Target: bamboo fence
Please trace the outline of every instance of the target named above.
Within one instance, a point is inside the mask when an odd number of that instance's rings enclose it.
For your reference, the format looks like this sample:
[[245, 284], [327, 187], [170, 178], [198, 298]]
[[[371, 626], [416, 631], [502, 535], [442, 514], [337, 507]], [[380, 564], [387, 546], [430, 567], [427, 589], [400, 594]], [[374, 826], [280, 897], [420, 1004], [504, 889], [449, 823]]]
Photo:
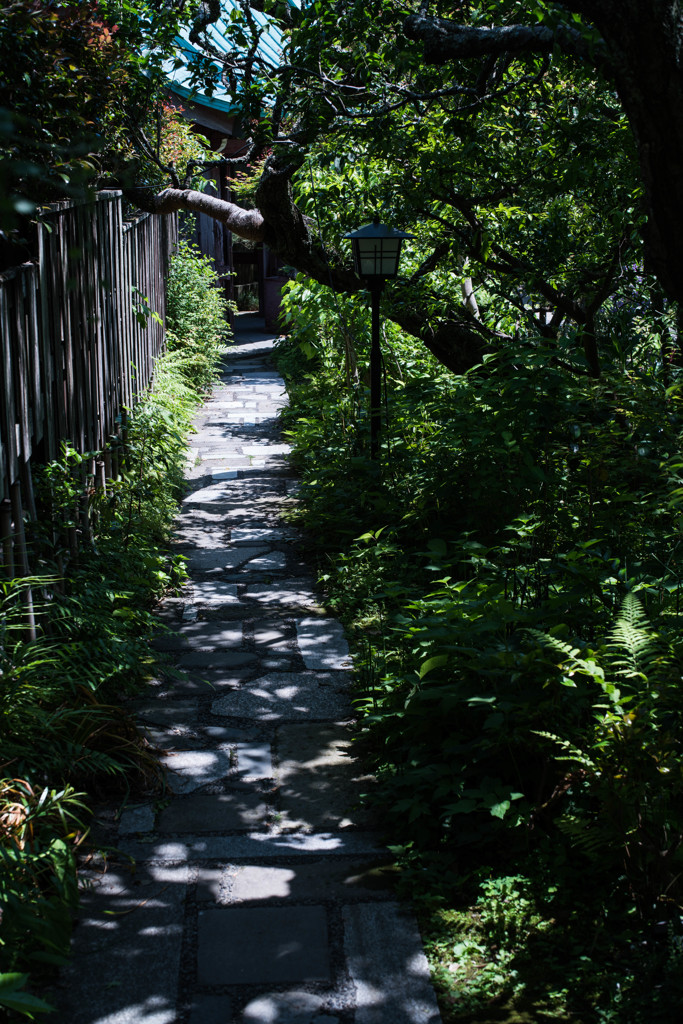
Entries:
[[54, 203], [39, 228], [38, 262], [25, 264], [0, 274], [0, 503], [0, 564], [8, 578], [30, 575], [29, 555], [24, 537], [24, 520], [36, 518], [31, 467], [58, 459], [64, 441], [81, 453], [97, 453], [90, 468], [96, 486], [117, 473], [116, 452], [125, 424], [126, 410], [132, 409], [150, 383], [156, 359], [165, 347], [164, 322], [165, 316], [165, 283], [170, 255], [177, 240], [177, 218], [146, 215], [125, 223], [120, 191], [100, 192], [93, 203]]

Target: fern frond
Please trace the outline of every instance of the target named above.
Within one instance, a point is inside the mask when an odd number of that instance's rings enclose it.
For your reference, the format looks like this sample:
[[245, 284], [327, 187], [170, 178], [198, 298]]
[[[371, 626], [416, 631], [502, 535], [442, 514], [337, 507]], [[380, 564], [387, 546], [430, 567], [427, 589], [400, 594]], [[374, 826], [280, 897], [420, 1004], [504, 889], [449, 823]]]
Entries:
[[585, 819], [566, 814], [555, 820], [559, 830], [570, 839], [573, 846], [587, 854], [595, 856], [602, 850], [611, 845], [613, 838], [608, 831], [588, 825]]
[[617, 622], [629, 625], [634, 628], [640, 628], [649, 629], [650, 624], [639, 598], [633, 592], [628, 592], [623, 599]]
[[532, 628], [527, 628], [523, 632], [537, 642], [536, 643], [568, 658], [575, 659], [580, 653], [580, 649], [572, 647], [571, 644], [564, 642], [551, 635]]
[[649, 622], [639, 599], [630, 592], [625, 597], [617, 618], [608, 636], [606, 651], [612, 673], [624, 679], [648, 683], [651, 672], [663, 666], [666, 662], [661, 639]]
[[596, 767], [595, 763], [586, 753], [575, 746], [568, 741], [550, 732], [542, 730], [532, 730], [533, 734], [549, 740], [565, 752], [564, 754], [557, 757], [556, 760], [565, 760], [577, 763], [588, 769], [595, 771]]
[[598, 684], [604, 687], [604, 671], [595, 660], [579, 658], [582, 649], [573, 647], [568, 643], [561, 641], [549, 634], [533, 629], [526, 629], [523, 631], [538, 643], [556, 653], [564, 656], [559, 664], [564, 667], [569, 666], [575, 671], [588, 676], [596, 680]]

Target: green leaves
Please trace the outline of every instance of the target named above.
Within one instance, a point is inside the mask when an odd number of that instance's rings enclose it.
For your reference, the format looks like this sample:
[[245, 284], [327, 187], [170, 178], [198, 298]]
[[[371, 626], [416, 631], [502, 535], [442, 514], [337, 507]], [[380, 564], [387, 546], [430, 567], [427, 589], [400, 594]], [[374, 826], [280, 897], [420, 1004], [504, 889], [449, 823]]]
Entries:
[[216, 378], [218, 362], [229, 333], [227, 321], [228, 304], [217, 287], [217, 276], [208, 257], [203, 257], [194, 246], [182, 240], [172, 258], [167, 289], [167, 342], [176, 368], [190, 387], [200, 394], [206, 391]]
[[431, 658], [424, 662], [420, 667], [418, 675], [421, 680], [434, 669], [442, 667], [448, 663], [448, 655], [439, 655]]
[[2, 105], [6, 111], [0, 131], [0, 182], [11, 203], [1, 202], [2, 228], [15, 232], [22, 226], [16, 215], [30, 213], [40, 204], [68, 196], [82, 199], [108, 175], [121, 173], [131, 156], [127, 128], [144, 124], [162, 80], [161, 66], [164, 57], [172, 52], [178, 19], [169, 6], [161, 13], [157, 3], [130, 5], [102, 0], [95, 6], [66, 0], [56, 5], [11, 5], [4, 9], [0, 27], [0, 57], [3, 69]]
[[19, 973], [0, 973], [0, 1005], [34, 1020], [36, 1014], [53, 1012], [54, 1008], [44, 1001], [23, 990], [28, 981], [28, 975]]

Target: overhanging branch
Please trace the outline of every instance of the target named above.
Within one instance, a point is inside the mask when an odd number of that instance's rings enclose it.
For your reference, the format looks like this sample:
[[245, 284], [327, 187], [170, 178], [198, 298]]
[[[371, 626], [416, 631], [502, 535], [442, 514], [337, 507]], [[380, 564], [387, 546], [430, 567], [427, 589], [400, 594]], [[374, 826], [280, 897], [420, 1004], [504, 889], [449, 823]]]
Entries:
[[137, 189], [131, 190], [130, 198], [142, 209], [158, 214], [168, 214], [183, 210], [195, 213], [202, 213], [218, 221], [245, 240], [260, 242], [265, 240], [266, 230], [264, 218], [258, 210], [246, 210], [230, 202], [190, 189], [167, 188], [158, 194]]
[[408, 38], [424, 44], [424, 57], [427, 62], [433, 64], [443, 64], [456, 59], [512, 54], [533, 53], [547, 54], [558, 48], [562, 53], [587, 62], [594, 67], [603, 67], [607, 62], [606, 49], [600, 41], [589, 39], [579, 31], [568, 25], [559, 25], [555, 28], [544, 26], [509, 25], [485, 28], [462, 25], [448, 20], [430, 16], [422, 11], [408, 17], [404, 23], [404, 32]]

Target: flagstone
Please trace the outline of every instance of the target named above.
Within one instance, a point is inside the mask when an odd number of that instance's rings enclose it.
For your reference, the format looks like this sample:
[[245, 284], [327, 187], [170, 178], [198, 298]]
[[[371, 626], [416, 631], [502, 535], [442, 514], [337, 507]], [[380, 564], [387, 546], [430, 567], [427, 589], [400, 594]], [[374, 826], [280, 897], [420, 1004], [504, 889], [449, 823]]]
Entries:
[[208, 784], [224, 778], [230, 773], [234, 765], [234, 759], [230, 749], [219, 748], [209, 750], [177, 751], [159, 758], [168, 769], [167, 780], [169, 788], [175, 793], [188, 793]]
[[345, 638], [343, 629], [340, 623], [333, 619], [308, 617], [296, 620], [297, 641], [306, 667], [310, 669], [346, 669], [351, 667], [348, 644]]
[[275, 673], [257, 678], [248, 686], [234, 691], [213, 702], [211, 709], [214, 715], [243, 718], [266, 722], [294, 719], [337, 720], [349, 717], [352, 711], [348, 694], [348, 681], [342, 673], [296, 673]]
[[158, 831], [172, 833], [194, 833], [228, 831], [248, 831], [265, 823], [270, 808], [258, 792], [246, 787], [242, 789], [234, 789], [227, 793], [204, 795], [193, 794], [187, 797], [174, 799], [160, 814], [158, 824]]
[[217, 608], [239, 604], [237, 584], [228, 583], [218, 579], [210, 579], [203, 581], [194, 581], [193, 586], [193, 592], [196, 605], [200, 608]]
[[326, 911], [322, 906], [293, 907], [221, 908], [200, 911], [198, 927], [198, 972], [200, 984], [223, 985], [327, 981], [331, 979]]

